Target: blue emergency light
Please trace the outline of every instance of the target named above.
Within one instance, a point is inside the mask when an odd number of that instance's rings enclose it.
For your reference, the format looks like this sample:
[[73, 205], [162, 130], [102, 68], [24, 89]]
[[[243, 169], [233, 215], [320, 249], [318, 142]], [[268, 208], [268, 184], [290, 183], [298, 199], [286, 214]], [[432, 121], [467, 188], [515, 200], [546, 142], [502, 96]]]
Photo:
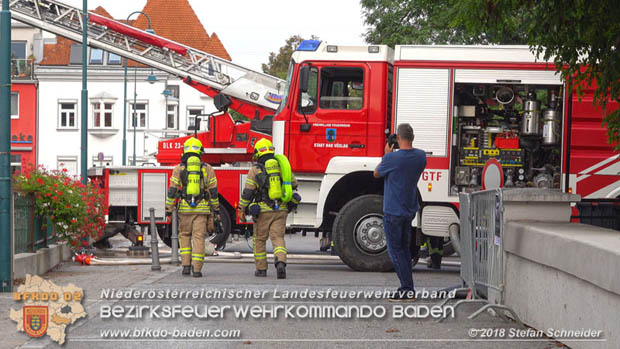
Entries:
[[317, 40], [305, 40], [301, 42], [297, 48], [297, 51], [316, 51], [320, 45], [321, 41]]

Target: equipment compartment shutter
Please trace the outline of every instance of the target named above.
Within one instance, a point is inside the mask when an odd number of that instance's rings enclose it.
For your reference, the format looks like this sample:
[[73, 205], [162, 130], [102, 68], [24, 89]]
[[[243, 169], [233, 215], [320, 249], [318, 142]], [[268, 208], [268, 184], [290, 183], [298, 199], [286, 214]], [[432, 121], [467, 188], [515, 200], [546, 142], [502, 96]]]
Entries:
[[168, 181], [166, 173], [150, 173], [146, 172], [141, 174], [142, 175], [141, 182], [141, 216], [143, 221], [150, 221], [150, 212], [149, 210], [151, 207], [155, 209], [155, 217], [157, 222], [161, 222], [165, 220], [165, 203], [167, 191], [167, 185]]
[[495, 70], [473, 69], [457, 69], [455, 72], [455, 83], [489, 83], [493, 84], [500, 83], [525, 84], [556, 85], [562, 85], [561, 76], [552, 70]]
[[413, 146], [422, 149], [432, 156], [446, 156], [447, 149], [448, 129], [449, 79], [449, 69], [432, 69], [400, 68], [398, 71], [395, 125], [395, 131], [398, 124], [409, 123], [413, 128], [415, 136]]

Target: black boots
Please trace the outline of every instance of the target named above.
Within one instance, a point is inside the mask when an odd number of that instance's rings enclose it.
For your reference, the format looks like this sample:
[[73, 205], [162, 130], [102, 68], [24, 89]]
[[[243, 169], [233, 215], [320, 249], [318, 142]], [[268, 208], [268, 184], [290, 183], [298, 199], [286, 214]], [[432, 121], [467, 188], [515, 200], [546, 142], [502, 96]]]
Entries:
[[430, 261], [428, 262], [430, 262], [427, 266], [428, 268], [438, 270], [441, 268], [441, 264], [442, 256], [439, 254], [431, 254]]
[[285, 279], [286, 277], [286, 263], [284, 262], [279, 261], [276, 256], [275, 260], [275, 264], [277, 272], [277, 278], [280, 279]]
[[267, 275], [267, 271], [265, 270], [256, 270], [255, 272], [255, 276], [258, 277], [266, 277]]
[[201, 271], [193, 271], [191, 266], [183, 266], [182, 273], [182, 275], [187, 276], [191, 274], [194, 277], [202, 277], [202, 275]]

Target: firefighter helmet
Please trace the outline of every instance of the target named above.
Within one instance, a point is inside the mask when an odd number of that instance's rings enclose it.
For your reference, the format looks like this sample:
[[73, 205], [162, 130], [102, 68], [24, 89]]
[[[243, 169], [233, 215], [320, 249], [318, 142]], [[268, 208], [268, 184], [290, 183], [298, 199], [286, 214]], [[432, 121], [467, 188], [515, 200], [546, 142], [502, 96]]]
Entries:
[[183, 148], [183, 154], [189, 153], [192, 152], [201, 155], [203, 151], [203, 147], [201, 142], [197, 139], [193, 137], [191, 137], [185, 141]]
[[275, 149], [271, 141], [267, 139], [263, 138], [256, 142], [256, 143], [254, 147], [254, 153], [253, 157], [255, 160], [267, 154], [274, 154], [275, 150]]

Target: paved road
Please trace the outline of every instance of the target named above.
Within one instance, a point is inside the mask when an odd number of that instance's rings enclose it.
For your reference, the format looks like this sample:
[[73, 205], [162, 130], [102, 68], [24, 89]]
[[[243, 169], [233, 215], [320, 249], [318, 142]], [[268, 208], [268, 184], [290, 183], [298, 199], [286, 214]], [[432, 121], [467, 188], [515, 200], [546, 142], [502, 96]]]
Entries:
[[[88, 318], [68, 328], [66, 348], [125, 348], [144, 347], [155, 348], [236, 347], [304, 348], [329, 346], [339, 348], [359, 347], [390, 348], [420, 347], [425, 348], [494, 348], [500, 346], [508, 348], [557, 348], [557, 342], [548, 340], [499, 342], [469, 338], [469, 330], [486, 328], [511, 330], [519, 327], [514, 323], [505, 323], [486, 313], [472, 321], [465, 318], [477, 308], [474, 304], [459, 307], [455, 318], [438, 323], [431, 319], [394, 319], [394, 305], [383, 299], [331, 299], [315, 300], [300, 298], [283, 300], [274, 298], [274, 291], [281, 295], [288, 291], [375, 291], [396, 288], [397, 279], [394, 273], [365, 273], [353, 272], [346, 266], [338, 263], [320, 264], [289, 264], [287, 280], [276, 280], [274, 268], [270, 268], [268, 278], [254, 278], [251, 263], [211, 263], [206, 266], [206, 277], [200, 279], [181, 276], [179, 267], [164, 265], [160, 272], [152, 272], [149, 266], [80, 266], [67, 262], [43, 277], [59, 284], [73, 283], [84, 289]], [[141, 319], [103, 319], [100, 312], [107, 306], [162, 306], [175, 304], [197, 306], [223, 306], [240, 307], [257, 305], [265, 307], [285, 305], [301, 309], [305, 306], [369, 306], [373, 309], [387, 309], [385, 318], [351, 319], [284, 318], [282, 311], [277, 318], [256, 318], [237, 316], [230, 310], [223, 319], [152, 319], [147, 314]], [[136, 300], [117, 300], [101, 299], [102, 290], [108, 288], [143, 291], [252, 291], [265, 292], [265, 296], [257, 299], [238, 297], [230, 299]], [[181, 331], [190, 329], [209, 330], [240, 330], [240, 337], [233, 339], [127, 339], [105, 340], [101, 338], [102, 330], [134, 330], [144, 328]], [[33, 339], [15, 331], [15, 326], [8, 318], [8, 308], [15, 305], [9, 294], [1, 294], [0, 307], [0, 333], [3, 338], [0, 347], [58, 347], [49, 338]], [[437, 290], [459, 284], [458, 267], [448, 267], [438, 272], [419, 265], [413, 273], [417, 289]], [[290, 239], [289, 248], [294, 252], [308, 252], [318, 248], [315, 238], [295, 236]], [[414, 304], [421, 307], [437, 304], [435, 299], [421, 299]], [[234, 244], [231, 249], [244, 249]]]

